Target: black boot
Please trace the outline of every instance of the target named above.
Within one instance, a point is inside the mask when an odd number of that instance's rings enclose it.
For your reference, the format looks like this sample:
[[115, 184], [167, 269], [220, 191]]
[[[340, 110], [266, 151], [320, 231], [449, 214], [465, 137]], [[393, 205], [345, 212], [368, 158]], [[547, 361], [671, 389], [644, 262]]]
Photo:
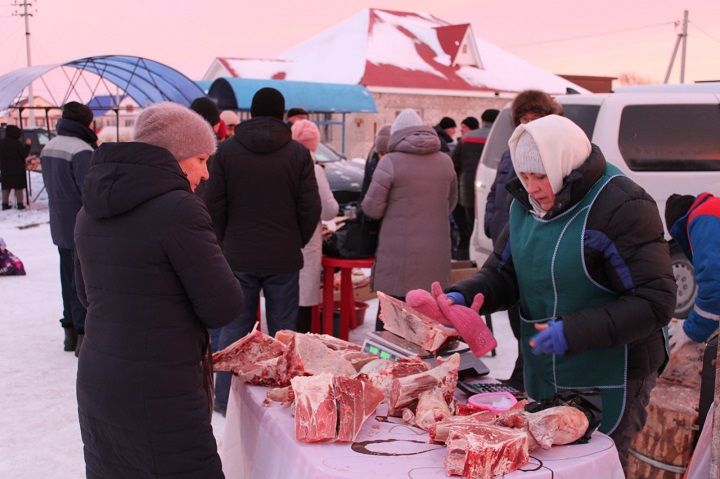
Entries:
[[2, 203], [2, 208], [3, 212], [5, 210], [11, 209], [11, 208], [10, 204], [6, 203]]
[[18, 203], [16, 206], [17, 209], [20, 210], [24, 210], [25, 208], [24, 204], [22, 203]]
[[77, 343], [75, 349], [75, 356], [79, 358], [80, 350], [81, 350], [84, 336], [84, 334], [78, 334], [77, 337]]
[[74, 328], [70, 327], [66, 327], [68, 328], [63, 328], [65, 333], [64, 346], [64, 351], [69, 352], [75, 351], [78, 337], [77, 333]]

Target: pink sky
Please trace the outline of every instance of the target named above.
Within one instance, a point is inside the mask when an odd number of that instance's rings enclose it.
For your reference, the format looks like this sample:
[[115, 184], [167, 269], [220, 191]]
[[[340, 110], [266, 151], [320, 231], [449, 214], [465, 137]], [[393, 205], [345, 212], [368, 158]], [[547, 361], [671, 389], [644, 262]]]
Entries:
[[[684, 8], [690, 11], [690, 20], [685, 81], [720, 80], [720, 0], [607, 0], [603, 1], [565, 0], [422, 0], [366, 1], [362, 0], [296, 1], [271, 0], [255, 1], [223, 0], [78, 0], [42, 1], [30, 0], [37, 4], [38, 12], [31, 20], [33, 64], [57, 63], [93, 55], [126, 54], [150, 58], [176, 68], [193, 79], [199, 79], [216, 56], [272, 58], [298, 43], [367, 7], [426, 12], [453, 23], [471, 23], [476, 35], [554, 73], [616, 76], [623, 73], [631, 73], [655, 82], [663, 82], [678, 30], [671, 22], [681, 20]], [[0, 9], [0, 75], [25, 66], [24, 25], [21, 17], [10, 16], [14, 8], [5, 3]], [[679, 82], [679, 54], [669, 82]]]

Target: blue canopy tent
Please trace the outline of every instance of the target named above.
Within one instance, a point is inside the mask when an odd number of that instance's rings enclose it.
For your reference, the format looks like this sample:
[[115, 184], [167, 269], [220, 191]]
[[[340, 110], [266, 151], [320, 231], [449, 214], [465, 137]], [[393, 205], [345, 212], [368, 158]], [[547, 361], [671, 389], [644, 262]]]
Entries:
[[[113, 105], [103, 105], [100, 109], [117, 108], [122, 95], [114, 94], [119, 89], [129, 96], [142, 108], [154, 103], [164, 101], [171, 101], [188, 106], [196, 97], [205, 96], [205, 92], [194, 82], [178, 71], [168, 66], [146, 58], [120, 55], [106, 55], [79, 59], [60, 64], [36, 66], [19, 69], [0, 76], [0, 111], [16, 108], [20, 110], [30, 108], [17, 106], [25, 90], [34, 80], [41, 80], [44, 75], [56, 69], [63, 70], [67, 83], [65, 92], [60, 100], [52, 98], [55, 104], [51, 107], [38, 107], [45, 110], [47, 116], [47, 108], [60, 108], [62, 104], [73, 99], [87, 103], [88, 99], [82, 98], [81, 89], [89, 90], [89, 98], [97, 96], [98, 91], [111, 94], [116, 100]], [[96, 75], [100, 80], [91, 80], [84, 76], [86, 72]], [[73, 69], [72, 75], [65, 72], [68, 68]]]
[[322, 113], [330, 115], [335, 113], [342, 114], [342, 121], [323, 120], [317, 123], [326, 125], [333, 124], [342, 125], [342, 150], [345, 151], [345, 117], [347, 113], [378, 113], [372, 96], [366, 88], [360, 85], [306, 82], [298, 81], [252, 79], [238, 78], [218, 78], [213, 82], [208, 91], [208, 96], [216, 100], [221, 110], [249, 111], [254, 94], [260, 89], [266, 87], [273, 87], [282, 93], [285, 99], [286, 108], [301, 107], [312, 113]]
[[[119, 104], [125, 96], [129, 96], [142, 108], [161, 101], [171, 101], [188, 106], [197, 97], [205, 96], [205, 92], [194, 82], [173, 68], [152, 60], [139, 57], [119, 55], [107, 55], [83, 58], [59, 64], [32, 66], [13, 71], [0, 76], [0, 111], [18, 110], [18, 126], [23, 127], [22, 111], [27, 109], [32, 112], [39, 110], [44, 112], [46, 128], [50, 128], [49, 110], [61, 108], [64, 103], [73, 100], [88, 104], [91, 109], [104, 113], [109, 110], [114, 110], [117, 118], [119, 114]], [[24, 97], [29, 98], [32, 84], [36, 81], [43, 82], [51, 101], [51, 106], [40, 106], [24, 105], [22, 101]], [[51, 88], [43, 77], [54, 71], [65, 73], [60, 82], [64, 86]], [[31, 191], [30, 182], [26, 191], [28, 204]], [[58, 89], [63, 92], [58, 99], [53, 92]], [[119, 122], [116, 122], [118, 129], [116, 133], [119, 138]]]

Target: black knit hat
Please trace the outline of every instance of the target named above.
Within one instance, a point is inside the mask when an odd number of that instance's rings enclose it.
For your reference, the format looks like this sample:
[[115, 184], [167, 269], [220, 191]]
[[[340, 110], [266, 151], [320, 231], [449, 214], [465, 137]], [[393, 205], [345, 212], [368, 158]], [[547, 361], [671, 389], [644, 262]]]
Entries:
[[479, 128], [479, 123], [478, 119], [472, 116], [468, 116], [460, 122], [469, 128], [470, 130], [474, 130]]
[[253, 97], [250, 110], [252, 118], [259, 117], [273, 117], [282, 120], [285, 110], [285, 100], [283, 96], [277, 89], [266, 87], [257, 91]]
[[22, 131], [18, 126], [14, 125], [7, 125], [6, 130], [6, 137], [13, 139], [18, 139], [22, 136]]
[[293, 107], [288, 110], [287, 115], [288, 118], [298, 115], [308, 115], [308, 113], [305, 109], [298, 107]]
[[666, 226], [669, 231], [677, 220], [686, 214], [697, 197], [690, 195], [671, 194], [667, 199], [665, 213]]
[[451, 118], [448, 117], [444, 117], [440, 120], [439, 125], [442, 129], [455, 128], [457, 127], [456, 122]]
[[220, 112], [216, 103], [208, 97], [198, 97], [191, 102], [190, 109], [201, 115], [211, 126], [214, 126], [220, 122]]
[[497, 117], [499, 113], [499, 109], [487, 109], [482, 113], [481, 118], [483, 122], [489, 123], [493, 123]]
[[71, 101], [62, 106], [62, 118], [78, 122], [85, 126], [90, 126], [93, 120], [93, 113], [90, 108], [83, 104], [75, 101]]

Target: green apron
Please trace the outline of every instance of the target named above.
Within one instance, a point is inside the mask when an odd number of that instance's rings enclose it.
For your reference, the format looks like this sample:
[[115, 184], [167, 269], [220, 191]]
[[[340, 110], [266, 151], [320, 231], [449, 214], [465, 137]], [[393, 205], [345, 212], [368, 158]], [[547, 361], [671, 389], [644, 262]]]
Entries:
[[554, 218], [546, 220], [534, 216], [516, 201], [512, 203], [510, 214], [510, 245], [520, 293], [521, 321], [521, 348], [524, 359], [524, 385], [530, 397], [536, 400], [544, 399], [564, 390], [594, 387], [600, 388], [603, 405], [603, 414], [600, 431], [609, 434], [616, 428], [624, 411], [627, 367], [627, 349], [625, 345], [604, 349], [595, 349], [571, 356], [559, 355], [535, 354], [529, 344], [529, 340], [538, 333], [533, 324], [545, 322], [571, 312], [607, 303], [617, 298], [616, 294], [594, 281], [587, 272], [583, 252], [583, 239], [589, 212], [598, 195], [612, 177], [622, 175], [619, 169], [608, 163], [604, 174], [589, 191], [581, 202]]

